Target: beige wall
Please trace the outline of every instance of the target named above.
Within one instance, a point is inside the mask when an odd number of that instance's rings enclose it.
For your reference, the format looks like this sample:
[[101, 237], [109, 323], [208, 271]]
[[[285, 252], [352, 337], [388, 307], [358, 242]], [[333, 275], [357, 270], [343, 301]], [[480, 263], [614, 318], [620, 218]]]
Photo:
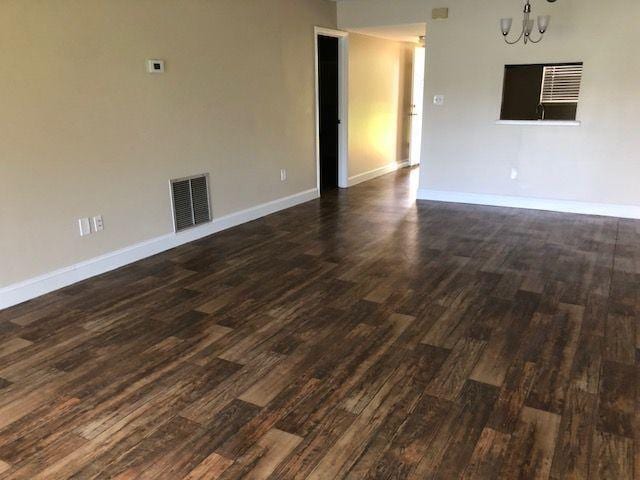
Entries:
[[[211, 173], [213, 212], [216, 217], [315, 187], [313, 25], [336, 27], [335, 3], [323, 0], [4, 0], [0, 6], [0, 183], [0, 287], [173, 231], [167, 179], [203, 172]], [[80, 239], [77, 218], [103, 214], [106, 230]], [[160, 58], [166, 61], [165, 75], [149, 75], [144, 71], [147, 58]], [[280, 168], [288, 169], [288, 181], [280, 182]]]
[[408, 116], [411, 97], [411, 80], [412, 50], [409, 44], [387, 40], [350, 32], [349, 42], [349, 178], [408, 158], [409, 124]]
[[[427, 21], [427, 64], [421, 178], [422, 189], [494, 194], [640, 206], [640, 163], [638, 155], [640, 148], [640, 97], [638, 93], [640, 58], [635, 49], [640, 3], [633, 0], [594, 1], [562, 0], [553, 4], [537, 0], [534, 5], [535, 14], [550, 13], [552, 18], [548, 35], [541, 44], [508, 46], [502, 42], [498, 24], [500, 17], [513, 16], [515, 27], [521, 14], [521, 6], [510, 0], [497, 0], [478, 6], [477, 0], [352, 0], [339, 5], [339, 24], [344, 28]], [[579, 127], [523, 126], [495, 125], [500, 109], [503, 69], [505, 64], [559, 62], [584, 61], [584, 76], [578, 118], [583, 124]], [[449, 6], [450, 19], [442, 21], [431, 21], [431, 7]], [[430, 101], [434, 94], [446, 95], [445, 105], [437, 108]], [[515, 181], [510, 179], [511, 167], [518, 169], [519, 176]]]

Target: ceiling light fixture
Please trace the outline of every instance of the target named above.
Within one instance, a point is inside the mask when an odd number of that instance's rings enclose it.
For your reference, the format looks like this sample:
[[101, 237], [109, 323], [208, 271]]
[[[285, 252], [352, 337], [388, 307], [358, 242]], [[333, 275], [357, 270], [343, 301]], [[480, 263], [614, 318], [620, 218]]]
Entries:
[[[537, 17], [537, 23], [538, 31], [540, 35], [538, 39], [533, 39], [531, 36], [534, 26], [534, 20], [530, 18], [532, 9], [530, 2], [530, 0], [526, 0], [524, 7], [522, 26], [522, 30], [519, 35], [515, 40], [511, 41], [507, 38], [513, 23], [513, 18], [501, 18], [500, 23], [501, 29], [505, 42], [510, 45], [516, 44], [522, 39], [525, 45], [529, 42], [535, 43], [539, 43], [542, 39], [548, 28], [551, 16], [547, 15]], [[551, 3], [556, 1], [554, 0], [548, 0]]]

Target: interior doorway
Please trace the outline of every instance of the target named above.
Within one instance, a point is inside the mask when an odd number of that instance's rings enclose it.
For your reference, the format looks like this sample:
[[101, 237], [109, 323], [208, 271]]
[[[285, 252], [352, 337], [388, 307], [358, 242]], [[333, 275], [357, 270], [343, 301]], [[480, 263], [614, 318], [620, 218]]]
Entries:
[[319, 34], [317, 42], [318, 70], [319, 120], [320, 188], [320, 193], [338, 188], [339, 127], [340, 123], [339, 112], [339, 38]]
[[412, 166], [420, 164], [422, 134], [423, 116], [424, 85], [425, 67], [425, 47], [415, 47], [413, 53], [413, 75], [412, 82], [411, 119], [410, 154], [409, 162]]
[[316, 97], [315, 102], [316, 124], [316, 144], [317, 186], [319, 194], [338, 187], [345, 189], [348, 185], [348, 149], [347, 126], [348, 128], [347, 109], [348, 101], [347, 97], [348, 87], [347, 83], [348, 65], [348, 33], [338, 30], [316, 27], [314, 32], [315, 38], [315, 79]]

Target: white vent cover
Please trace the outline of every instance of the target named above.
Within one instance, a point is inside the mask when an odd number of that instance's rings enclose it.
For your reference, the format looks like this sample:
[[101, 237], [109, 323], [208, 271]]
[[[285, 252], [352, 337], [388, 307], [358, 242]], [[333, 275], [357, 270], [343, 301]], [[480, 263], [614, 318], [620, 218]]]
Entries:
[[568, 65], [544, 66], [540, 103], [578, 103], [582, 76], [583, 68], [583, 64], [570, 64]]
[[176, 232], [204, 223], [211, 221], [209, 187], [209, 178], [208, 174], [203, 174], [190, 177], [170, 180], [172, 206], [173, 210], [174, 229]]

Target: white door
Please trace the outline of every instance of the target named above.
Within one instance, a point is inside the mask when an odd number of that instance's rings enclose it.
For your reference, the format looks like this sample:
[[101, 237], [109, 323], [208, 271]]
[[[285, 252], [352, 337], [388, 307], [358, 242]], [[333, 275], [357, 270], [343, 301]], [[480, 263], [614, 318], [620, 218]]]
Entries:
[[410, 165], [417, 165], [420, 163], [422, 128], [423, 114], [422, 116], [424, 87], [425, 61], [425, 47], [415, 47], [414, 52], [412, 90], [411, 121], [410, 154]]

